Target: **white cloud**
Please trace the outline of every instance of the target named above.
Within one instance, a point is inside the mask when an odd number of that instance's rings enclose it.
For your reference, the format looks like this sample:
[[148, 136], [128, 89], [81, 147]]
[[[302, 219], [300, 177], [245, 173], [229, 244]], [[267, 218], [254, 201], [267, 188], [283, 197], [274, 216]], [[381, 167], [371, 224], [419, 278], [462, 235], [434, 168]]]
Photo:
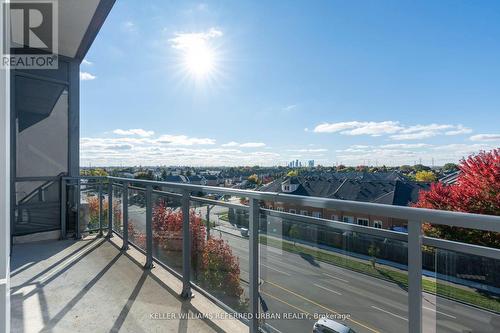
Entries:
[[244, 143], [239, 145], [239, 147], [252, 148], [262, 147], [266, 146], [266, 144], [261, 142], [247, 142], [249, 143]]
[[185, 135], [161, 135], [156, 141], [156, 142], [170, 145], [175, 146], [180, 146], [203, 145], [211, 145], [215, 144], [215, 140], [208, 138], [203, 138], [189, 137]]
[[410, 144], [404, 143], [400, 143], [402, 144], [390, 144], [382, 145], [379, 147], [384, 148], [389, 148], [410, 149], [419, 148], [430, 147], [431, 145], [423, 143]]
[[240, 143], [233, 141], [231, 141], [227, 143], [220, 145], [223, 147], [237, 147], [250, 148], [254, 148], [265, 147], [266, 145], [265, 143], [259, 142], [254, 142]]
[[392, 121], [374, 122], [366, 122], [353, 121], [349, 122], [329, 123], [324, 123], [316, 126], [313, 131], [317, 133], [334, 133], [339, 132], [345, 135], [364, 135], [379, 136], [385, 134], [389, 134], [397, 132], [404, 128], [399, 125], [399, 122]]
[[130, 165], [195, 165], [199, 166], [250, 165], [276, 165], [281, 159], [280, 154], [270, 151], [255, 151], [249, 152], [234, 148], [210, 147], [203, 144], [212, 144], [216, 140], [210, 139], [193, 138], [183, 135], [163, 135], [158, 138], [142, 137], [83, 137], [80, 144], [82, 165], [90, 163], [97, 166]]
[[83, 59], [82, 64], [82, 65], [86, 65], [89, 66], [93, 64], [94, 63], [86, 59]]
[[88, 72], [80, 72], [80, 80], [85, 81], [89, 80], [93, 80], [97, 78], [96, 76]]
[[208, 31], [204, 32], [194, 33], [176, 33], [174, 38], [169, 39], [170, 44], [174, 49], [183, 50], [190, 50], [198, 48], [204, 45], [211, 39], [217, 38], [222, 36], [223, 32], [217, 28], [211, 27]]
[[367, 146], [355, 145], [336, 151], [336, 160], [344, 164], [352, 165], [369, 164], [373, 165], [378, 164], [394, 165], [411, 164], [422, 160], [422, 163], [429, 165], [434, 161], [435, 165], [442, 165], [448, 162], [452, 162], [457, 163], [463, 158], [483, 150], [487, 151], [495, 148], [491, 145], [483, 144], [462, 144], [432, 145], [419, 143], [415, 144], [395, 144]]
[[470, 133], [472, 130], [461, 125], [439, 124], [416, 125], [406, 126], [397, 121], [367, 122], [352, 121], [348, 122], [328, 123], [319, 124], [314, 129], [315, 133], [339, 133], [343, 135], [350, 135], [355, 136], [364, 135], [368, 135], [373, 137], [385, 135], [390, 135], [390, 138], [396, 140], [411, 140], [424, 139], [440, 135], [446, 135], [450, 136]]
[[472, 141], [479, 141], [483, 142], [488, 141], [500, 141], [500, 134], [479, 134], [477, 135], [471, 136], [470, 139]]
[[329, 149], [321, 148], [318, 148], [314, 149], [290, 149], [287, 151], [293, 152], [308, 153], [312, 153], [327, 152], [328, 150]]
[[454, 135], [468, 134], [472, 132], [472, 129], [465, 127], [462, 125], [458, 125], [455, 130], [452, 130], [445, 133], [445, 135], [451, 136]]
[[115, 129], [113, 132], [114, 134], [127, 136], [136, 135], [142, 137], [149, 137], [154, 135], [154, 131], [148, 131], [141, 129], [131, 129], [127, 130], [119, 129]]
[[288, 105], [284, 107], [283, 108], [282, 110], [286, 112], [292, 111], [293, 110], [297, 108], [297, 105], [293, 104], [289, 105]]
[[131, 21], [126, 21], [122, 23], [122, 28], [124, 31], [131, 32], [135, 32], [137, 31], [137, 27], [135, 23]]
[[234, 147], [239, 146], [239, 143], [234, 141], [231, 141], [227, 143], [220, 145], [223, 147]]

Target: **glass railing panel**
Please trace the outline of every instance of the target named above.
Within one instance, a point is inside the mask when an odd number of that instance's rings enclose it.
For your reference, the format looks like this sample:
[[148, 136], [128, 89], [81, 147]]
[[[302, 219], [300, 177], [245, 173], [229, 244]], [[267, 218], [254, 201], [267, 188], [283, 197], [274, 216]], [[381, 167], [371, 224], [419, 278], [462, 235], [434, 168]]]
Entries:
[[153, 257], [178, 273], [182, 274], [183, 255], [182, 251], [183, 235], [183, 224], [181, 202], [178, 194], [168, 195], [155, 193], [152, 196], [153, 205], [152, 210], [153, 246]]
[[193, 199], [190, 203], [190, 215], [191, 233], [193, 241], [192, 252], [192, 281], [218, 300], [226, 305], [234, 312], [245, 318], [249, 310], [248, 302], [249, 296], [249, 253], [248, 230], [248, 209], [240, 205], [247, 203], [247, 199], [231, 196], [224, 196], [209, 194], [201, 195], [197, 192], [197, 197], [213, 200], [212, 202], [203, 202]]
[[113, 197], [112, 195], [113, 200], [112, 204], [113, 216], [113, 223], [112, 227], [114, 231], [120, 235], [123, 235], [123, 185], [119, 184], [113, 184]]
[[79, 214], [80, 218], [79, 223], [79, 230], [80, 234], [89, 232], [94, 231], [98, 231], [99, 227], [99, 195], [98, 184], [91, 180], [83, 180], [80, 184], [80, 210]]
[[128, 238], [130, 242], [141, 249], [145, 251], [146, 249], [146, 198], [145, 189], [140, 187], [130, 186], [128, 191], [129, 195], [128, 202]]
[[274, 211], [267, 210], [262, 213], [260, 224], [260, 293], [265, 305], [260, 307], [265, 313], [265, 324], [269, 332], [277, 330], [284, 332], [311, 332], [320, 318], [325, 318], [334, 325], [359, 332], [390, 332], [399, 333], [408, 331], [407, 260], [407, 242], [398, 240], [371, 235], [372, 228], [349, 229], [349, 224], [340, 221], [347, 229], [337, 227], [327, 220], [319, 219], [307, 219], [297, 214], [284, 216]]
[[423, 271], [423, 296], [422, 300], [423, 326], [423, 332], [454, 332], [500, 332], [500, 260], [428, 246], [424, 246], [422, 259]]

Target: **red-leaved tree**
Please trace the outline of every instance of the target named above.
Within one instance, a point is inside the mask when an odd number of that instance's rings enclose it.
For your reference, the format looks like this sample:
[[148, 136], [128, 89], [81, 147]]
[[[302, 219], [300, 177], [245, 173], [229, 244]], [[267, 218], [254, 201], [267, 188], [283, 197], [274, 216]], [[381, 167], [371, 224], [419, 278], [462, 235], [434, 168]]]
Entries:
[[[216, 239], [212, 237], [206, 238], [206, 228], [200, 216], [192, 209], [189, 214], [189, 220], [191, 240], [191, 261], [194, 268], [200, 272], [201, 276], [201, 283], [222, 294], [239, 299], [244, 292], [240, 285], [240, 272], [238, 259], [232, 252], [231, 248], [227, 242], [222, 239]], [[153, 208], [153, 219], [152, 223], [153, 231], [153, 238], [156, 244], [164, 251], [182, 251], [183, 211], [171, 209], [164, 200], [160, 200]], [[138, 234], [133, 231], [135, 237], [145, 240], [142, 234]]]
[[[460, 173], [456, 183], [448, 186], [441, 183], [432, 184], [429, 191], [421, 191], [415, 207], [484, 214], [491, 215], [500, 215], [500, 147], [489, 152], [481, 152], [476, 155], [472, 155], [461, 161], [459, 167]], [[430, 236], [493, 247], [500, 248], [500, 233], [445, 226], [424, 224], [424, 232]]]

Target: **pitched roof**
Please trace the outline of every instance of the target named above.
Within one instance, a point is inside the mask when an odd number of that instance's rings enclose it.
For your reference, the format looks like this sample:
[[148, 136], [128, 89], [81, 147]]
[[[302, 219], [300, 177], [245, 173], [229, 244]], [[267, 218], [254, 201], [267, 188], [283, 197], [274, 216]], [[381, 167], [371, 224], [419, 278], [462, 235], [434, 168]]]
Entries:
[[[367, 181], [358, 179], [345, 179], [341, 180], [334, 178], [325, 179], [320, 177], [295, 177], [298, 184], [297, 189], [289, 194], [296, 195], [320, 197], [336, 199], [376, 203], [406, 206], [410, 203], [417, 201], [419, 191], [429, 187], [429, 183], [420, 183], [398, 180], [391, 181], [385, 180], [371, 180]], [[260, 188], [259, 191], [282, 193], [282, 183], [289, 184], [290, 180], [281, 178], [270, 183]]]

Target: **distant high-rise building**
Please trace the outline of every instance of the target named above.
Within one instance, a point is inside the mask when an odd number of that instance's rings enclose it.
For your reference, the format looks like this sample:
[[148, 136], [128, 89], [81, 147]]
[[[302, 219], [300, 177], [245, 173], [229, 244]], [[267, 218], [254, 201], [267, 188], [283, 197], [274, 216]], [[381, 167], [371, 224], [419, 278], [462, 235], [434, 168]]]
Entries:
[[314, 168], [315, 162], [314, 164], [314, 160], [309, 160], [308, 163], [308, 167], [310, 168]]

